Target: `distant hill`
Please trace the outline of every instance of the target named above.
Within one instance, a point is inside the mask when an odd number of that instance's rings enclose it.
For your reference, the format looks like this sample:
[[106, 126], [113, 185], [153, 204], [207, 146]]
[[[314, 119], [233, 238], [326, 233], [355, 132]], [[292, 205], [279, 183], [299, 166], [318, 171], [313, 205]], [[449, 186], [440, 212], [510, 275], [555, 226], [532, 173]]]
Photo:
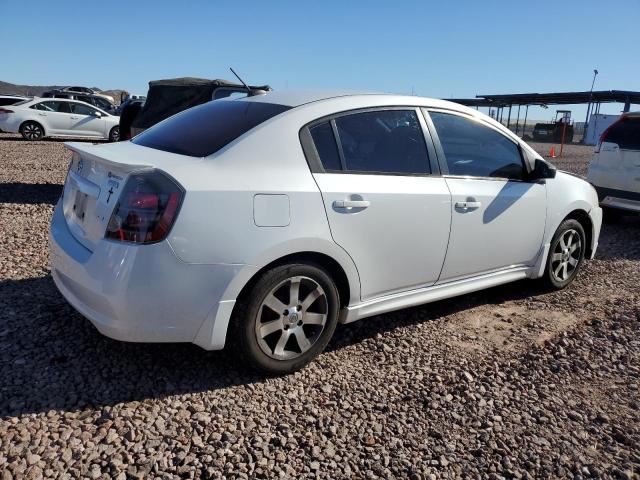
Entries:
[[[63, 88], [65, 86], [57, 86], [53, 85], [47, 86], [19, 85], [14, 84], [2, 81], [0, 81], [0, 94], [9, 94], [31, 96], [41, 96], [46, 91], [59, 88]], [[117, 89], [105, 90], [95, 87], [90, 87], [101, 92], [101, 93], [112, 96], [115, 99], [116, 103], [120, 103], [121, 98], [128, 93], [126, 90]]]

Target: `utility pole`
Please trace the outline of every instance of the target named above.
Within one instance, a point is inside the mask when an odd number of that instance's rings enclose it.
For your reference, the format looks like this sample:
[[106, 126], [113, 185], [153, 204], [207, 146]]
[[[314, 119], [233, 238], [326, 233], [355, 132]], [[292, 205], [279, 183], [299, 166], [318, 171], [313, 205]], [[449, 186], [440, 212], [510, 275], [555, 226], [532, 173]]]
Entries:
[[597, 74], [599, 73], [597, 69], [594, 69], [593, 72], [594, 72], [590, 93], [589, 101], [586, 115], [584, 128], [583, 137], [582, 143], [584, 143], [584, 139], [586, 136], [587, 129], [589, 121], [591, 107], [593, 95], [593, 90]]

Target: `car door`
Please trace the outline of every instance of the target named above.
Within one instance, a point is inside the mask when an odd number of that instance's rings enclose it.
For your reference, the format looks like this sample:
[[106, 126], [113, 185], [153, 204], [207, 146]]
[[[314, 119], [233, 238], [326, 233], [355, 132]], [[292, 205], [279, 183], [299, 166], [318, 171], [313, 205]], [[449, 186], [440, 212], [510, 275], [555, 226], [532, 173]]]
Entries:
[[597, 185], [626, 192], [640, 193], [640, 116], [625, 115], [608, 130], [600, 147], [598, 163], [605, 172], [605, 181]]
[[320, 189], [333, 238], [353, 259], [360, 276], [362, 300], [431, 285], [437, 281], [445, 256], [449, 234], [451, 215], [450, 195], [444, 180], [439, 174], [435, 153], [419, 109], [399, 108], [350, 112], [316, 121], [300, 132], [314, 177]]
[[449, 111], [430, 110], [427, 118], [435, 141], [445, 179], [452, 196], [452, 213], [451, 234], [446, 257], [439, 283], [447, 282], [513, 267], [533, 265], [541, 252], [542, 242], [546, 220], [546, 186], [544, 182], [525, 182], [526, 175], [521, 151], [518, 143], [491, 125], [473, 117]]
[[75, 103], [70, 103], [71, 111], [71, 128], [73, 135], [92, 137], [105, 137], [105, 121], [102, 117], [102, 113], [87, 104]]
[[65, 135], [69, 133], [71, 119], [70, 110], [67, 102], [55, 101], [44, 101], [34, 105], [34, 107], [37, 111], [38, 120], [43, 124], [47, 135]]

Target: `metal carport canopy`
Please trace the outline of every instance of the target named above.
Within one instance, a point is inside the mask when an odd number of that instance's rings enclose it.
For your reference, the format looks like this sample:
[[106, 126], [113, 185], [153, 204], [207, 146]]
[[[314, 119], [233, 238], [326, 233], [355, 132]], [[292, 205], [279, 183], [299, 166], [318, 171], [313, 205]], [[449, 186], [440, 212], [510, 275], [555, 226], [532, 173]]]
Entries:
[[562, 104], [601, 103], [611, 103], [640, 104], [640, 92], [616, 90], [611, 90], [607, 91], [597, 91], [542, 93], [507, 94], [497, 95], [477, 95], [476, 98], [466, 99], [448, 99], [450, 101], [473, 107], [501, 107], [513, 105], [539, 105]]

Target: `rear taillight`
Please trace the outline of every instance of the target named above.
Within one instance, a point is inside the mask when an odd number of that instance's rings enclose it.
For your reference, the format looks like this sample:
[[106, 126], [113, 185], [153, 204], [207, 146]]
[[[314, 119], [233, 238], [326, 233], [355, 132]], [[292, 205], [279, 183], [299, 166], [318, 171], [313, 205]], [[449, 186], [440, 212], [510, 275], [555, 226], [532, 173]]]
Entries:
[[141, 244], [160, 242], [166, 238], [177, 216], [184, 194], [182, 188], [173, 180], [166, 175], [158, 171], [148, 173], [133, 174], [127, 181], [112, 214], [104, 237], [110, 239]]
[[0, 109], [0, 114], [5, 113], [14, 113], [14, 111], [9, 109], [1, 108]]

